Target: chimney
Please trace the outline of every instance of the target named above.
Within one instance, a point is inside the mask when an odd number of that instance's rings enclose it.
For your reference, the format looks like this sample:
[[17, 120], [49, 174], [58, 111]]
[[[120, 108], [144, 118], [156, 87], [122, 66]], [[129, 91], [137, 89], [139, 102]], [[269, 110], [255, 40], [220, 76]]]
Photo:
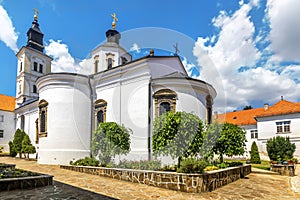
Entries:
[[218, 117], [218, 112], [216, 110], [214, 113], [214, 119], [216, 119], [217, 121]]
[[283, 97], [284, 96], [281, 96], [281, 100], [284, 100]]
[[154, 55], [154, 50], [152, 48], [150, 51], [150, 56], [153, 57]]
[[270, 104], [266, 103], [264, 105], [264, 109], [266, 112], [269, 108], [269, 105]]

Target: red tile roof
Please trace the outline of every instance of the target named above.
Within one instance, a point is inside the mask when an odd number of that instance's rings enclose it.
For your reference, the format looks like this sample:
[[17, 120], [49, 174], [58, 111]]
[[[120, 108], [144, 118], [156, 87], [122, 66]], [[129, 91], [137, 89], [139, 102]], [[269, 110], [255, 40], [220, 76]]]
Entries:
[[286, 100], [282, 100], [271, 106], [266, 110], [263, 108], [258, 108], [247, 110], [243, 110], [234, 112], [230, 112], [223, 114], [219, 114], [218, 117], [218, 121], [219, 123], [224, 122], [226, 122], [234, 124], [241, 126], [242, 125], [254, 125], [257, 123], [255, 118], [260, 117], [274, 116], [279, 115], [283, 115], [295, 113], [300, 113], [300, 102], [294, 103]]
[[15, 98], [10, 96], [5, 96], [7, 95], [0, 94], [0, 110], [8, 111], [12, 111], [10, 112], [14, 111], [15, 107]]

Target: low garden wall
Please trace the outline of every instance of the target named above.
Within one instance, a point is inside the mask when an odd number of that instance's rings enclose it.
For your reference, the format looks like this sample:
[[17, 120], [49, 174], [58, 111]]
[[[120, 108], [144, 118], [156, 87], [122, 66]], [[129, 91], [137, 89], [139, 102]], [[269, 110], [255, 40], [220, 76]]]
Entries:
[[155, 171], [139, 170], [127, 169], [111, 168], [97, 167], [77, 166], [61, 165], [60, 168], [74, 171], [103, 176], [126, 181], [154, 186], [168, 189], [186, 192], [197, 193], [211, 191], [235, 181], [246, 176], [251, 173], [251, 165], [246, 165], [242, 166], [234, 167], [212, 171], [201, 174], [190, 174], [171, 172]]
[[296, 165], [292, 164], [293, 165], [288, 164], [290, 165], [278, 164], [270, 164], [270, 171], [277, 172], [281, 175], [288, 176], [294, 176], [295, 174], [295, 169]]
[[40, 174], [42, 175], [36, 176], [21, 177], [15, 178], [8, 178], [0, 179], [0, 191], [7, 191], [15, 189], [35, 188], [38, 187], [52, 185], [53, 183], [53, 176], [48, 175], [44, 175]]

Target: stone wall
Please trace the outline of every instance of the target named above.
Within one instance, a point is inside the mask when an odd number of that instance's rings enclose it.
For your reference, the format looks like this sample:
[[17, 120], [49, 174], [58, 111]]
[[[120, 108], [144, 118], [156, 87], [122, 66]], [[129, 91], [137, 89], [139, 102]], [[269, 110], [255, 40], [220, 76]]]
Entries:
[[246, 176], [251, 173], [251, 165], [247, 165], [236, 167], [232, 167], [224, 169], [213, 171], [208, 172], [201, 174], [190, 174], [171, 172], [153, 171], [139, 170], [125, 169], [113, 168], [95, 167], [77, 166], [61, 165], [60, 168], [94, 175], [98, 175], [131, 182], [144, 184], [179, 191], [197, 193], [211, 191], [235, 181]]
[[294, 176], [295, 174], [295, 169], [296, 165], [291, 165], [275, 164], [271, 164], [270, 166], [270, 170], [274, 172], [278, 172], [280, 175], [289, 176]]

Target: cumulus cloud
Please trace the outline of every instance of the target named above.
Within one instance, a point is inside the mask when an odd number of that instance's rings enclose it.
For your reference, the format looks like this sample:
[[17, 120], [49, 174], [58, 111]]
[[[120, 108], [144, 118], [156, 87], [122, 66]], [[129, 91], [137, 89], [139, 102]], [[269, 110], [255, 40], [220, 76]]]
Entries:
[[[218, 95], [215, 104], [216, 110], [223, 111], [223, 102], [227, 102], [227, 106], [226, 110], [233, 110], [257, 101], [271, 103], [278, 101], [281, 95], [290, 100], [296, 100], [300, 98], [300, 94], [296, 92], [300, 86], [299, 81], [300, 70], [298, 70], [300, 65], [281, 66], [279, 62], [274, 62], [275, 58], [280, 58], [280, 61], [296, 60], [296, 53], [299, 59], [300, 40], [294, 37], [293, 33], [285, 32], [292, 26], [289, 21], [292, 16], [296, 18], [292, 21], [296, 27], [296, 33], [300, 35], [295, 21], [299, 18], [294, 11], [283, 19], [279, 19], [276, 8], [277, 4], [286, 4], [292, 0], [285, 1], [281, 3], [277, 1], [268, 1], [266, 12], [268, 16], [269, 22], [265, 20], [265, 25], [270, 24], [271, 31], [269, 36], [263, 28], [256, 33], [256, 28], [251, 18], [250, 12], [259, 5], [259, 0], [253, 0], [246, 4], [242, 0], [239, 2], [240, 8], [231, 14], [221, 10], [218, 16], [212, 19], [213, 25], [219, 30], [217, 34], [210, 37], [199, 37], [196, 42], [193, 52], [197, 59], [198, 65], [201, 66], [199, 78], [211, 83], [216, 89], [219, 94], [224, 92], [225, 95]], [[260, 49], [257, 47], [259, 43], [267, 44], [266, 38], [269, 38], [271, 45], [266, 45]], [[219, 73], [221, 80], [215, 79]], [[289, 9], [284, 9], [283, 13], [287, 13]], [[293, 7], [291, 3], [288, 7]], [[294, 41], [296, 45], [292, 44]]]
[[136, 53], [140, 53], [141, 51], [137, 43], [134, 43], [132, 47], [131, 46], [130, 51], [135, 51]]
[[6, 45], [8, 47], [16, 53], [18, 50], [17, 44], [18, 34], [19, 33], [15, 32], [15, 27], [14, 27], [10, 18], [6, 10], [0, 4], [0, 22], [1, 26], [0, 33], [0, 40], [3, 41]]
[[283, 0], [285, 1], [267, 0], [267, 7], [266, 14], [270, 24], [270, 33], [269, 38], [271, 43], [271, 47], [274, 52], [273, 60], [283, 61], [293, 61], [300, 62], [300, 41], [299, 37], [300, 33], [300, 22], [299, 24], [300, 14], [299, 10], [300, 6], [300, 0]]

